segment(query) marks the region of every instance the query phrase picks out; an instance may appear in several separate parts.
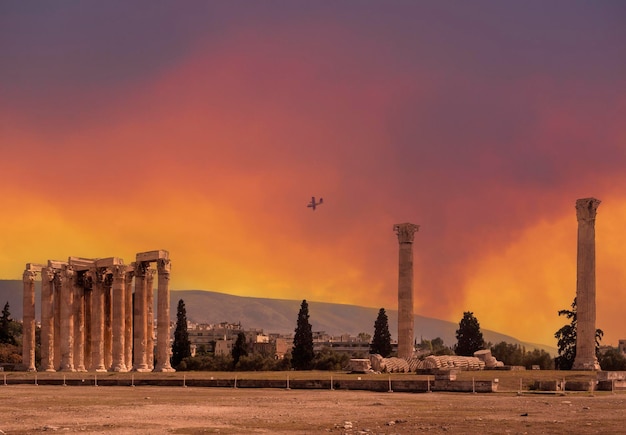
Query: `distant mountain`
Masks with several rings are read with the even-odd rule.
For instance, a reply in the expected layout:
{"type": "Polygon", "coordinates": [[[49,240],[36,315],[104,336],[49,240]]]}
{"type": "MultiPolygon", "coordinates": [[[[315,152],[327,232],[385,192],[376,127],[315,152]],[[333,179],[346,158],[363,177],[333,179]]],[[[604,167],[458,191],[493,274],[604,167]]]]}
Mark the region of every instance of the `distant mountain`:
{"type": "MultiPolygon", "coordinates": [[[[235,296],[211,291],[199,290],[172,290],[170,299],[171,303],[170,317],[174,322],[176,318],[176,308],[180,299],[184,300],[188,320],[199,323],[213,324],[222,322],[241,323],[244,328],[261,328],[267,333],[277,333],[288,334],[294,332],[301,300],[290,300],[235,296]]],[[[349,334],[356,335],[362,331],[373,335],[374,325],[379,309],[359,306],[308,301],[309,307],[310,321],[314,331],[324,331],[331,335],[349,334]]],[[[457,323],[416,315],[414,329],[417,340],[440,337],[446,345],[451,346],[456,342],[457,323]]],[[[12,317],[18,320],[22,318],[22,282],[15,280],[0,280],[0,310],[8,300],[12,317]]],[[[544,345],[523,342],[513,337],[493,331],[482,329],[484,340],[495,344],[502,341],[524,345],[529,350],[536,348],[545,350],[553,355],[557,354],[556,348],[544,345]]],[[[397,310],[386,310],[389,321],[389,329],[392,337],[397,337],[397,310]]],[[[40,319],[40,284],[36,284],[36,316],[40,319]]]]}

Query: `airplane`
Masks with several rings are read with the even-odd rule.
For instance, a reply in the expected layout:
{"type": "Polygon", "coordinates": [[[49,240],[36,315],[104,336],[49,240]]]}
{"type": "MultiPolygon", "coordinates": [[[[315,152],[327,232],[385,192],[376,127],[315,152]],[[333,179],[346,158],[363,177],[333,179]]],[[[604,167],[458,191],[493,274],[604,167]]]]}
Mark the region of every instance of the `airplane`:
{"type": "Polygon", "coordinates": [[[307,207],[312,208],[313,211],[315,211],[316,207],[319,205],[323,204],[323,198],[320,198],[318,203],[317,201],[316,203],[315,197],[312,197],[311,201],[307,206],[307,207]]]}

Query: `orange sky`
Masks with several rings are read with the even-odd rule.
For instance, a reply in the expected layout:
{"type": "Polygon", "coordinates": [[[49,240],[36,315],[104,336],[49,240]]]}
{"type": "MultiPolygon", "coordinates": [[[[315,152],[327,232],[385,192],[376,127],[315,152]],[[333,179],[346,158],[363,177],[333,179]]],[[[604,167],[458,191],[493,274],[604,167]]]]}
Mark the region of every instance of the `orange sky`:
{"type": "Polygon", "coordinates": [[[146,12],[139,4],[85,5],[72,1],[56,4],[7,2],[0,16],[0,56],[8,60],[0,72],[0,196],[4,201],[0,220],[0,279],[20,279],[25,263],[67,258],[120,256],[130,263],[141,250],[168,249],[173,260],[172,289],[207,289],[237,295],[333,302],[397,309],[397,241],[392,224],[409,221],[422,226],[415,238],[415,310],[418,314],[458,322],[465,311],[473,311],[483,327],[530,341],[556,346],[553,333],[565,322],[556,312],[569,307],[575,295],[576,239],[575,199],[591,196],[601,199],[597,223],[597,326],[605,331],[604,343],[613,344],[626,336],[620,314],[626,295],[626,237],[622,223],[626,221],[626,95],[625,8],[619,3],[572,4],[566,15],[555,5],[507,5],[482,0],[472,7],[425,3],[312,5],[305,3],[230,6],[190,2],[182,9],[167,1],[146,12]],[[305,206],[312,196],[324,196],[324,204],[313,212],[305,206]]]}

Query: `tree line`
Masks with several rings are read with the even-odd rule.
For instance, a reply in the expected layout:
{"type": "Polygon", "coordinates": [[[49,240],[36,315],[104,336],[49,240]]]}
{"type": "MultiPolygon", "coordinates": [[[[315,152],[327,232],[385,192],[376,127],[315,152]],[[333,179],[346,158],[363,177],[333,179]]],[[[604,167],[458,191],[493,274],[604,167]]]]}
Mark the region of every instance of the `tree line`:
{"type": "MultiPolygon", "coordinates": [[[[244,332],[239,332],[229,355],[216,355],[203,351],[192,357],[184,300],[178,302],[176,324],[172,346],[171,365],[178,370],[205,370],[209,371],[240,370],[268,371],[275,370],[340,370],[346,366],[350,358],[367,356],[334,351],[327,346],[315,352],[307,300],[302,301],[296,322],[292,350],[283,358],[277,360],[273,354],[251,353],[244,332]]],[[[547,352],[537,349],[528,351],[522,345],[503,342],[495,344],[485,342],[477,319],[472,312],[464,312],[456,333],[457,343],[453,346],[446,346],[440,337],[415,343],[417,354],[421,357],[432,355],[450,355],[471,356],[479,349],[490,349],[495,358],[507,365],[531,368],[571,370],[576,354],[576,298],[569,309],[557,313],[570,321],[555,333],[558,347],[558,356],[553,359],[547,352]]],[[[7,301],[0,316],[0,365],[17,365],[21,363],[22,323],[11,319],[9,303],[7,301]]],[[[369,353],[389,357],[394,355],[387,314],[381,307],[374,323],[374,332],[369,345],[369,353]]],[[[596,332],[596,354],[603,370],[626,370],[626,358],[617,348],[599,349],[603,332],[600,328],[596,332]]],[[[36,334],[36,361],[39,362],[40,331],[37,327],[36,334]]],[[[370,335],[363,332],[358,335],[362,341],[369,341],[370,335]]]]}

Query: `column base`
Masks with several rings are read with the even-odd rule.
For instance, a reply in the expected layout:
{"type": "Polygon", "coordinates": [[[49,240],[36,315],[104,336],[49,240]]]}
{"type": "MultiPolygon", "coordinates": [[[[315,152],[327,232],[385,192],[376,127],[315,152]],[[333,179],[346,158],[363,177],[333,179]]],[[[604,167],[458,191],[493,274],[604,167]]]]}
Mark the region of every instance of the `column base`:
{"type": "Polygon", "coordinates": [[[55,372],[57,371],[53,368],[47,368],[43,371],[48,372],[55,372]]]}
{"type": "Polygon", "coordinates": [[[137,372],[151,372],[151,370],[146,366],[140,366],[138,367],[133,367],[132,371],[137,372]]]}
{"type": "Polygon", "coordinates": [[[76,370],[72,367],[63,367],[58,371],[63,372],[76,372],[76,370]]]}
{"type": "Polygon", "coordinates": [[[175,372],[176,370],[170,366],[164,366],[162,367],[157,367],[152,371],[157,372],[175,372]]]}
{"type": "Polygon", "coordinates": [[[111,370],[114,372],[128,372],[128,370],[124,364],[120,364],[118,365],[114,365],[111,370]]]}
{"type": "Polygon", "coordinates": [[[587,360],[585,361],[575,360],[572,367],[572,370],[591,371],[601,371],[601,368],[597,359],[594,358],[594,360],[587,360]]]}
{"type": "Polygon", "coordinates": [[[34,367],[30,367],[25,371],[30,372],[37,372],[37,369],[34,367]]]}

